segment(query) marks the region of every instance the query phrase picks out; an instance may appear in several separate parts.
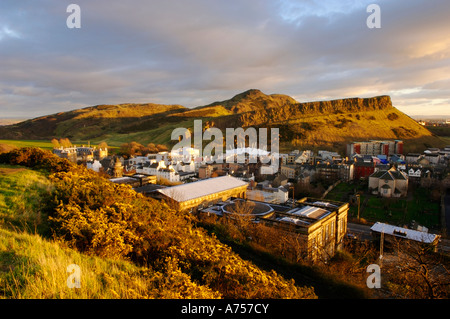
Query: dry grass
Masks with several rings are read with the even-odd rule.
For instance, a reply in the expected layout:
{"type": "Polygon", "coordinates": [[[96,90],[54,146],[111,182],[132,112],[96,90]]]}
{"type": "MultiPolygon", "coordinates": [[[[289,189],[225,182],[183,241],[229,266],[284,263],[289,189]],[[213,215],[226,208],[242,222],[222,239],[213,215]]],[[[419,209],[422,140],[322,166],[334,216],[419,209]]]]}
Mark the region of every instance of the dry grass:
{"type": "Polygon", "coordinates": [[[87,299],[140,298],[148,294],[151,281],[142,269],[124,261],[111,261],[95,257],[85,256],[72,250],[61,248],[57,243],[48,241],[37,235],[13,232],[0,228],[0,298],[25,299],[70,299],[74,298],[87,299]],[[67,282],[71,273],[67,272],[67,266],[77,264],[81,268],[80,278],[81,288],[69,288],[67,282]]]}

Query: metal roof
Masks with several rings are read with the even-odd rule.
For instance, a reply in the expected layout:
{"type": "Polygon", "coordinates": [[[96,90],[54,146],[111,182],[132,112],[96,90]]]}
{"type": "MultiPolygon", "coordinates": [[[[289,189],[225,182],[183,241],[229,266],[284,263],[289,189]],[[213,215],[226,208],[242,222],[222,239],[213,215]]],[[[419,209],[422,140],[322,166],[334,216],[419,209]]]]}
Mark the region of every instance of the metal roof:
{"type": "Polygon", "coordinates": [[[441,236],[425,232],[409,229],[404,228],[383,223],[378,222],[372,226],[371,229],[373,231],[381,233],[381,232],[398,237],[426,243],[433,243],[437,237],[441,236]]]}
{"type": "Polygon", "coordinates": [[[248,183],[228,175],[224,176],[211,178],[195,182],[183,184],[158,190],[159,192],[172,199],[178,202],[182,202],[209,195],[248,185],[248,183]]]}

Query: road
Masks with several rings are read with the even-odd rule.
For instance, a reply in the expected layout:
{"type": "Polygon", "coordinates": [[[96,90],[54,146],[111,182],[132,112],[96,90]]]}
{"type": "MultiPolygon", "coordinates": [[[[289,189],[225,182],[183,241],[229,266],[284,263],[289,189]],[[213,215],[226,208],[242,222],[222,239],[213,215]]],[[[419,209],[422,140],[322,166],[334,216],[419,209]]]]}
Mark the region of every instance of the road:
{"type": "Polygon", "coordinates": [[[364,225],[352,223],[348,223],[347,225],[348,233],[351,234],[356,235],[359,239],[364,240],[368,240],[372,239],[371,231],[370,228],[371,226],[364,225]]]}

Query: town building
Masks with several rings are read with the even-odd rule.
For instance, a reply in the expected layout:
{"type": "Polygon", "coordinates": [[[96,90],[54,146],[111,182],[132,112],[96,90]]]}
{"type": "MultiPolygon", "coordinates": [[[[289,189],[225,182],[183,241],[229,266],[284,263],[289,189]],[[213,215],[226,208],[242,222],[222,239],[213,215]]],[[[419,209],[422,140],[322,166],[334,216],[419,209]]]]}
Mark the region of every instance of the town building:
{"type": "Polygon", "coordinates": [[[423,155],[418,153],[409,153],[405,155],[405,160],[407,164],[413,164],[418,163],[419,159],[423,157],[423,155]]]}
{"type": "Polygon", "coordinates": [[[341,155],[338,153],[329,151],[322,150],[318,151],[318,154],[322,160],[323,161],[341,161],[342,159],[341,155]]]}
{"type": "Polygon", "coordinates": [[[289,164],[285,165],[281,165],[280,170],[281,174],[285,175],[287,178],[292,180],[296,178],[299,173],[301,168],[300,167],[299,165],[289,164]]]}
{"type": "Polygon", "coordinates": [[[123,166],[122,161],[121,161],[117,158],[115,158],[115,161],[114,166],[112,172],[113,179],[114,178],[119,178],[123,176],[123,166]]]}
{"type": "Polygon", "coordinates": [[[213,168],[212,165],[208,164],[204,164],[206,165],[201,165],[198,170],[198,178],[200,179],[204,179],[211,178],[213,172],[213,168]]]}
{"type": "Polygon", "coordinates": [[[277,173],[278,171],[278,167],[274,165],[273,165],[264,164],[260,166],[260,168],[259,175],[263,175],[261,176],[268,175],[273,175],[277,173]]]}
{"type": "Polygon", "coordinates": [[[425,153],[424,155],[424,159],[428,161],[428,165],[437,165],[439,164],[441,159],[441,154],[432,152],[434,153],[429,152],[431,153],[425,153]]]}
{"type": "Polygon", "coordinates": [[[84,146],[61,147],[52,149],[52,153],[62,158],[65,158],[74,163],[81,161],[86,162],[96,160],[101,160],[108,156],[108,148],[99,148],[88,146],[84,146]]]}
{"type": "Polygon", "coordinates": [[[270,185],[266,186],[262,184],[259,184],[254,187],[249,187],[247,191],[247,199],[257,201],[265,202],[269,203],[282,204],[286,203],[289,198],[289,184],[287,187],[283,186],[275,187],[271,187],[270,185]]]}
{"type": "Polygon", "coordinates": [[[375,168],[376,164],[373,160],[371,156],[367,156],[363,157],[355,157],[354,170],[354,179],[357,180],[366,178],[373,174],[375,172],[375,168]]]}
{"type": "Polygon", "coordinates": [[[86,163],[86,167],[96,172],[100,172],[102,169],[102,165],[99,160],[92,160],[94,161],[89,161],[86,163]]]}
{"type": "Polygon", "coordinates": [[[160,179],[164,179],[172,183],[176,183],[180,182],[180,176],[178,172],[174,168],[172,165],[166,165],[166,162],[163,160],[157,162],[153,160],[152,161],[148,161],[143,164],[136,166],[136,173],[148,175],[153,175],[160,179]]]}
{"type": "Polygon", "coordinates": [[[248,183],[228,175],[219,177],[206,179],[198,181],[165,188],[157,191],[161,196],[161,198],[165,200],[177,210],[183,210],[194,211],[200,208],[206,207],[218,202],[219,201],[225,201],[231,197],[242,198],[246,198],[248,183]]]}
{"type": "Polygon", "coordinates": [[[300,246],[305,247],[304,252],[304,257],[313,261],[322,260],[326,260],[333,257],[337,250],[342,250],[345,235],[347,231],[347,224],[349,204],[345,203],[330,201],[318,200],[311,198],[304,198],[296,202],[295,207],[279,206],[274,206],[274,211],[260,218],[259,221],[264,223],[300,234],[300,246]]]}
{"type": "Polygon", "coordinates": [[[381,170],[376,172],[369,177],[369,185],[368,183],[369,191],[373,194],[378,194],[384,197],[402,197],[407,195],[408,187],[408,178],[407,174],[398,170],[393,166],[390,170],[381,170]]]}
{"type": "Polygon", "coordinates": [[[75,147],[61,147],[59,148],[54,148],[52,152],[54,154],[60,157],[60,158],[64,158],[70,161],[71,162],[76,163],[77,161],[77,152],[75,147]]]}
{"type": "Polygon", "coordinates": [[[331,181],[335,181],[340,180],[347,182],[354,179],[354,171],[355,163],[340,163],[336,164],[327,162],[325,163],[320,163],[316,165],[316,177],[331,181]]]}
{"type": "Polygon", "coordinates": [[[140,174],[133,174],[135,175],[128,176],[124,176],[115,178],[111,178],[110,181],[114,183],[119,184],[131,185],[132,188],[135,188],[144,186],[148,184],[156,184],[157,181],[156,176],[151,176],[140,174]]]}
{"type": "Polygon", "coordinates": [[[370,140],[372,141],[357,142],[353,142],[347,145],[347,156],[351,157],[356,154],[367,155],[371,155],[376,156],[382,154],[388,156],[396,154],[403,154],[403,141],[399,140],[370,140]]]}
{"type": "Polygon", "coordinates": [[[327,260],[332,257],[339,250],[343,249],[344,238],[347,231],[347,224],[349,204],[340,202],[312,199],[314,198],[304,198],[298,201],[292,206],[256,201],[231,198],[226,201],[219,201],[215,205],[201,209],[199,212],[209,215],[214,214],[220,217],[224,216],[243,215],[249,216],[255,223],[260,223],[264,225],[280,229],[288,234],[295,234],[298,242],[299,253],[301,257],[312,261],[327,260]]]}
{"type": "MultiPolygon", "coordinates": [[[[124,165],[123,165],[125,160],[121,157],[113,156],[108,156],[99,161],[99,162],[101,166],[100,171],[104,172],[105,173],[114,178],[122,177],[124,170],[124,165]]],[[[86,165],[88,166],[89,161],[86,165]]]]}

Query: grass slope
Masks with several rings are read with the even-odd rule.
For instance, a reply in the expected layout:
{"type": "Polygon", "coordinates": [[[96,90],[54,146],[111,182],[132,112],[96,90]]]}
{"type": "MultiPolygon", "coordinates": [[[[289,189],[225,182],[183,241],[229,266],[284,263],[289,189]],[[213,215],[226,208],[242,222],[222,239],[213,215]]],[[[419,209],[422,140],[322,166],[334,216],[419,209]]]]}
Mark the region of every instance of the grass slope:
{"type": "Polygon", "coordinates": [[[0,169],[0,299],[80,299],[175,298],[204,298],[205,288],[193,284],[182,272],[171,272],[171,276],[121,260],[111,260],[82,254],[61,244],[42,237],[35,232],[36,228],[42,227],[45,217],[40,215],[45,195],[49,193],[52,187],[45,173],[16,166],[1,164],[0,169]],[[73,264],[79,266],[81,271],[80,277],[81,287],[76,289],[68,287],[67,280],[71,274],[66,267],[73,264]],[[186,286],[190,288],[189,293],[184,290],[186,286]]]}

